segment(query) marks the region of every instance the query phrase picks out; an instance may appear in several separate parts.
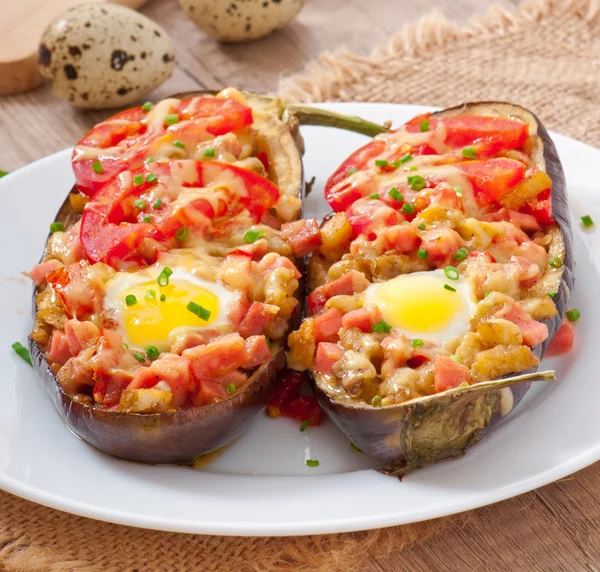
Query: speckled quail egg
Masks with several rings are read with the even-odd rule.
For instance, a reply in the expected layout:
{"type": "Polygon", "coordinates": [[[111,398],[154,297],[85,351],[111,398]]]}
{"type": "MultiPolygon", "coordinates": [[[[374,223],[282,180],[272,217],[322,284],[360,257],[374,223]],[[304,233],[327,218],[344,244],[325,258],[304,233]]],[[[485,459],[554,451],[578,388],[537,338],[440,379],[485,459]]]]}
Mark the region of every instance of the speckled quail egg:
{"type": "Polygon", "coordinates": [[[242,42],[259,38],[281,28],[293,20],[303,7],[306,0],[179,0],[182,7],[191,20],[207,34],[225,42],[242,42]]]}
{"type": "Polygon", "coordinates": [[[66,11],[52,21],[45,30],[40,41],[38,61],[42,75],[51,82],[54,93],[76,106],[84,108],[110,108],[128,105],[136,101],[145,93],[159,86],[173,73],[175,62],[174,47],[165,30],[147,17],[129,8],[111,4],[90,4],[77,6],[66,11]]]}

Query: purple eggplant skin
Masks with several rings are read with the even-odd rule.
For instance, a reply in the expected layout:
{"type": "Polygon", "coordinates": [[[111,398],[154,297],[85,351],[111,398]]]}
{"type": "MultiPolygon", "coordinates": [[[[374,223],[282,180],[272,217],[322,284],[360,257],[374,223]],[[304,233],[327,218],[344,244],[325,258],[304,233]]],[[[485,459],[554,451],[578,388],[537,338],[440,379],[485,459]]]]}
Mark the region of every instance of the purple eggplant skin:
{"type": "MultiPolygon", "coordinates": [[[[382,461],[383,472],[399,476],[426,465],[448,458],[461,456],[474,444],[505,421],[507,415],[522,399],[533,381],[554,379],[552,372],[531,377],[536,372],[536,368],[523,372],[525,379],[521,379],[521,375],[456,389],[395,405],[378,408],[337,397],[334,391],[327,391],[326,379],[313,373],[313,387],[322,407],[353,443],[366,453],[382,461]]],[[[553,299],[558,311],[556,317],[545,321],[549,332],[548,339],[532,350],[540,360],[562,323],[574,282],[574,266],[571,230],[564,173],[555,147],[546,129],[534,114],[519,106],[502,102],[478,102],[461,105],[432,114],[433,118],[460,115],[492,115],[525,121],[529,126],[530,137],[527,144],[536,168],[547,172],[552,181],[552,212],[557,226],[551,234],[550,254],[562,258],[563,268],[548,273],[539,285],[540,293],[551,291],[558,292],[553,299]]]]}

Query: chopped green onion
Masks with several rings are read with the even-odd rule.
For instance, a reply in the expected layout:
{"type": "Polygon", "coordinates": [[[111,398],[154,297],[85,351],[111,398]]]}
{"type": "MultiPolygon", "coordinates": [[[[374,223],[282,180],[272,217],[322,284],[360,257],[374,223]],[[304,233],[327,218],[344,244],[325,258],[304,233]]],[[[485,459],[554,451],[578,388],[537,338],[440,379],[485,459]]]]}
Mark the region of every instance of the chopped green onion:
{"type": "Polygon", "coordinates": [[[585,227],[589,227],[594,226],[594,223],[592,219],[589,215],[586,215],[581,217],[582,222],[585,227]]]}
{"type": "Polygon", "coordinates": [[[50,223],[50,231],[53,235],[56,232],[63,231],[64,229],[64,224],[61,222],[57,222],[50,223]]]}
{"type": "Polygon", "coordinates": [[[318,460],[314,460],[308,459],[310,460],[306,460],[306,465],[310,467],[317,467],[319,466],[319,462],[318,460]]]}
{"type": "Polygon", "coordinates": [[[396,169],[400,167],[401,166],[401,162],[398,160],[393,160],[395,161],[391,161],[390,165],[394,168],[396,169]]]}
{"type": "Polygon", "coordinates": [[[359,171],[358,170],[358,169],[354,167],[352,167],[347,171],[347,175],[345,176],[349,176],[359,171]]]}
{"type": "Polygon", "coordinates": [[[404,214],[408,214],[409,215],[414,213],[415,211],[415,206],[411,203],[405,202],[402,206],[401,210],[404,214]]]}
{"type": "Polygon", "coordinates": [[[418,229],[420,230],[424,230],[422,231],[426,230],[426,226],[425,223],[421,223],[418,225],[418,229]]]}
{"type": "Polygon", "coordinates": [[[411,160],[413,158],[412,154],[408,153],[407,153],[401,157],[399,161],[400,161],[400,163],[404,164],[411,160]]]}
{"type": "Polygon", "coordinates": [[[145,294],[145,299],[148,300],[154,300],[156,297],[156,291],[152,289],[148,289],[145,294]]]}
{"type": "Polygon", "coordinates": [[[129,345],[127,343],[123,342],[123,346],[125,349],[129,349],[129,345]]]}
{"type": "Polygon", "coordinates": [[[387,160],[381,160],[377,159],[379,160],[375,160],[375,165],[379,167],[387,167],[389,163],[388,162],[387,160]]]}
{"type": "Polygon", "coordinates": [[[165,267],[161,272],[157,278],[157,282],[159,286],[164,287],[168,285],[169,283],[169,278],[172,274],[173,272],[169,267],[165,267]]]}
{"type": "Polygon", "coordinates": [[[452,280],[458,280],[459,278],[459,274],[456,268],[452,266],[447,266],[444,270],[446,277],[452,280]]]}
{"type": "Polygon", "coordinates": [[[300,432],[304,432],[308,426],[309,423],[308,420],[304,420],[301,425],[300,428],[300,432]]]}
{"type": "Polygon", "coordinates": [[[133,355],[133,357],[137,360],[142,363],[146,361],[145,355],[139,352],[134,352],[133,355]]]}
{"type": "Polygon", "coordinates": [[[445,289],[452,292],[456,292],[456,289],[450,286],[451,285],[444,284],[444,289],[445,289]]]}
{"type": "Polygon", "coordinates": [[[175,140],[172,145],[180,149],[184,149],[185,148],[185,144],[181,141],[179,140],[175,140]]]}
{"type": "Polygon", "coordinates": [[[227,383],[225,387],[225,390],[228,395],[231,395],[235,393],[237,388],[236,388],[235,384],[231,383],[227,383]]]}
{"type": "Polygon", "coordinates": [[[476,152],[474,148],[470,146],[469,146],[462,148],[462,156],[466,158],[475,159],[477,156],[476,152]]]}
{"type": "Polygon", "coordinates": [[[250,230],[245,233],[243,240],[245,241],[245,242],[250,244],[255,242],[259,239],[264,235],[264,231],[260,230],[250,230]]]}
{"type": "Polygon", "coordinates": [[[395,188],[390,189],[389,194],[390,196],[396,200],[396,201],[401,202],[404,200],[404,195],[401,193],[394,187],[395,188]]]}
{"type": "Polygon", "coordinates": [[[392,328],[385,320],[381,320],[381,321],[374,324],[373,327],[373,331],[376,332],[382,332],[386,333],[390,332],[392,328]]]}
{"type": "Polygon", "coordinates": [[[159,198],[157,198],[152,205],[154,209],[160,209],[162,205],[162,200],[159,198]]]}
{"type": "Polygon", "coordinates": [[[374,407],[381,407],[382,402],[382,398],[379,396],[377,395],[373,397],[371,401],[371,405],[374,407]]]}
{"type": "Polygon", "coordinates": [[[165,294],[161,294],[160,297],[160,301],[163,302],[166,300],[166,296],[165,294]]]}
{"type": "Polygon", "coordinates": [[[424,259],[428,258],[428,252],[426,249],[420,248],[419,247],[417,254],[418,258],[420,259],[424,259]]]}
{"type": "Polygon", "coordinates": [[[421,133],[422,132],[428,132],[430,129],[430,125],[429,121],[426,120],[419,123],[421,124],[419,125],[421,133]]]}
{"type": "Polygon", "coordinates": [[[551,298],[554,298],[556,296],[557,292],[551,291],[546,294],[551,298]]]}
{"type": "Polygon", "coordinates": [[[552,267],[557,269],[562,267],[563,263],[560,257],[550,257],[548,260],[548,264],[552,267]]]}
{"type": "Polygon", "coordinates": [[[133,179],[133,185],[135,186],[139,186],[143,184],[144,180],[144,176],[142,175],[135,175],[133,179]]]}
{"type": "Polygon", "coordinates": [[[487,298],[491,293],[491,291],[485,291],[484,296],[484,298],[487,298]]]}
{"type": "Polygon", "coordinates": [[[462,197],[463,196],[463,192],[460,186],[455,186],[453,187],[458,197],[462,197]]]}
{"type": "Polygon", "coordinates": [[[155,182],[157,180],[157,176],[153,173],[149,173],[146,177],[146,181],[151,184],[155,182]]]}
{"type": "Polygon", "coordinates": [[[148,101],[146,101],[141,107],[142,110],[147,113],[148,112],[152,109],[153,105],[152,102],[148,101]]]}
{"type": "Polygon", "coordinates": [[[461,261],[465,259],[468,254],[468,249],[464,247],[461,247],[454,255],[454,259],[458,261],[461,261]]]}
{"type": "Polygon", "coordinates": [[[143,222],[145,223],[149,223],[151,222],[151,218],[150,215],[147,215],[143,217],[143,222]]]}
{"type": "Polygon", "coordinates": [[[412,343],[412,347],[415,348],[421,347],[425,344],[424,343],[422,339],[413,339],[412,343]]]}
{"type": "Polygon", "coordinates": [[[214,157],[215,155],[215,149],[213,148],[207,148],[206,150],[205,148],[204,155],[206,157],[214,157]]]}
{"type": "Polygon", "coordinates": [[[575,309],[569,309],[565,314],[567,318],[570,322],[574,322],[578,320],[579,319],[581,315],[579,310],[575,309]]]}
{"type": "Polygon", "coordinates": [[[0,178],[1,178],[9,174],[9,172],[2,170],[0,170],[0,178]]]}
{"type": "Polygon", "coordinates": [[[178,123],[180,119],[178,114],[170,114],[165,117],[165,125],[170,126],[178,123]]]}
{"type": "Polygon", "coordinates": [[[360,453],[362,453],[362,450],[353,443],[351,441],[350,444],[351,448],[360,453]]]}
{"type": "Polygon", "coordinates": [[[102,174],[104,171],[102,164],[98,161],[92,163],[92,167],[93,171],[97,174],[102,174]]]}
{"type": "Polygon", "coordinates": [[[127,306],[132,306],[136,304],[137,303],[137,299],[135,295],[130,294],[125,297],[125,302],[127,306]]]}
{"type": "Polygon", "coordinates": [[[145,349],[147,357],[151,360],[155,360],[159,356],[160,352],[155,346],[149,346],[145,349]]]}
{"type": "Polygon", "coordinates": [[[413,171],[417,171],[418,169],[419,168],[415,165],[412,166],[408,168],[410,169],[408,170],[413,171]]]}
{"type": "Polygon", "coordinates": [[[146,201],[142,200],[143,199],[139,199],[134,202],[135,207],[141,210],[145,209],[147,205],[146,201]]]}
{"type": "Polygon", "coordinates": [[[374,193],[370,195],[369,198],[374,199],[380,199],[380,195],[378,193],[374,193]]]}
{"type": "Polygon", "coordinates": [[[147,164],[154,162],[154,158],[150,156],[148,157],[144,160],[144,163],[147,164]]]}
{"type": "Polygon", "coordinates": [[[186,241],[189,236],[189,231],[188,227],[183,226],[178,228],[175,234],[176,239],[180,242],[186,241]]]}
{"type": "Polygon", "coordinates": [[[450,356],[453,361],[460,364],[462,361],[458,356],[454,355],[453,355],[451,356],[450,356]]]}
{"type": "Polygon", "coordinates": [[[192,301],[187,304],[187,309],[194,314],[204,321],[208,321],[211,315],[211,312],[195,302],[192,301]]]}
{"type": "Polygon", "coordinates": [[[32,365],[31,357],[28,349],[23,346],[20,342],[14,342],[11,347],[14,351],[25,361],[30,365],[32,365]]]}
{"type": "Polygon", "coordinates": [[[409,185],[412,190],[418,191],[422,190],[425,186],[425,180],[422,176],[416,175],[412,176],[409,176],[407,179],[409,185]]]}

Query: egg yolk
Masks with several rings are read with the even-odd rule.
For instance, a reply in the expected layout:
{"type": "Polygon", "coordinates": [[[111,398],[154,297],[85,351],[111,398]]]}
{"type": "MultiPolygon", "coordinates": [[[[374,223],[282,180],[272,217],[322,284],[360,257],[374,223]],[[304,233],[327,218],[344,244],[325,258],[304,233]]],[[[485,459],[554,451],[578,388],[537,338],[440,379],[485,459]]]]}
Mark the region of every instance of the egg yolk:
{"type": "Polygon", "coordinates": [[[122,325],[131,343],[135,346],[142,349],[152,344],[162,350],[169,349],[168,339],[173,329],[185,327],[195,328],[208,326],[217,319],[219,312],[219,298],[213,293],[198,285],[178,279],[175,283],[170,282],[166,287],[159,287],[155,281],[144,282],[128,288],[123,293],[123,297],[120,302],[121,306],[122,325]],[[190,302],[194,302],[210,312],[206,321],[186,308],[190,302]],[[127,305],[126,298],[131,295],[135,296],[136,302],[131,305],[127,305]],[[165,297],[164,301],[160,301],[161,295],[165,297]]]}
{"type": "Polygon", "coordinates": [[[438,332],[449,326],[455,316],[463,310],[464,304],[463,298],[459,293],[446,290],[443,286],[445,282],[435,279],[429,279],[421,275],[404,275],[379,285],[375,288],[370,301],[378,307],[384,320],[393,327],[416,333],[431,333],[438,332]]]}

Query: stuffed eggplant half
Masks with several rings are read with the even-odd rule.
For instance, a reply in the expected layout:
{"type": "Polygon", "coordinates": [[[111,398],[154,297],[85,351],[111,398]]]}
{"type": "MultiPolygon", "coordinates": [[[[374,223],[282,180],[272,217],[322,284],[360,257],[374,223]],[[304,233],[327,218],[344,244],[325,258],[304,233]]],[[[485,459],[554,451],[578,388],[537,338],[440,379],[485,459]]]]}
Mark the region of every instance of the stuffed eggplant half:
{"type": "MultiPolygon", "coordinates": [[[[35,323],[29,340],[33,363],[62,417],[73,432],[99,449],[122,458],[149,463],[183,462],[223,446],[239,436],[265,406],[274,389],[278,372],[285,366],[285,339],[293,323],[299,324],[302,258],[321,235],[315,221],[300,221],[303,184],[299,120],[278,101],[229,89],[216,94],[186,94],[120,113],[93,128],[74,149],[72,160],[77,184],[56,216],[40,263],[28,274],[37,286],[34,299],[35,323]]],[[[382,130],[350,118],[347,128],[382,130]]],[[[344,120],[318,112],[325,122],[344,120]]]]}
{"type": "Polygon", "coordinates": [[[323,408],[356,446],[380,460],[385,469],[398,475],[445,458],[461,455],[518,404],[532,381],[554,379],[552,372],[535,373],[542,357],[560,327],[574,281],[571,236],[564,177],[554,145],[538,119],[531,112],[509,103],[471,103],[416,118],[393,132],[382,134],[350,156],[327,181],[324,194],[334,211],[321,226],[322,245],[308,262],[309,316],[289,338],[289,367],[312,372],[316,393],[323,408]]]}

